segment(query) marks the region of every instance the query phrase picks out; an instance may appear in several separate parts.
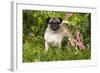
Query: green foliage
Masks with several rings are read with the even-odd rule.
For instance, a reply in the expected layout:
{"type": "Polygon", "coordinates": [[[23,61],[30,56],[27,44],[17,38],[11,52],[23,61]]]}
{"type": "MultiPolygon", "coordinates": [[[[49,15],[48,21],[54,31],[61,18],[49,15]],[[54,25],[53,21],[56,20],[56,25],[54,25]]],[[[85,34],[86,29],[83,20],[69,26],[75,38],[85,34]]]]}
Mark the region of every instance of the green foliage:
{"type": "MultiPolygon", "coordinates": [[[[43,11],[23,10],[23,62],[34,62],[47,61],[51,61],[68,60],[73,60],[90,59],[91,57],[91,37],[90,39],[91,35],[90,33],[91,31],[91,23],[90,18],[91,20],[91,14],[87,13],[73,13],[73,15],[68,17],[66,14],[68,13],[66,12],[59,12],[47,11],[43,11]],[[68,41],[68,37],[67,39],[66,37],[62,44],[63,45],[62,48],[55,48],[51,47],[48,52],[45,52],[44,43],[44,33],[47,27],[46,19],[49,17],[51,17],[54,16],[60,17],[65,20],[68,20],[70,23],[70,25],[69,25],[72,32],[76,32],[77,30],[81,32],[82,35],[84,40],[83,41],[85,45],[85,49],[86,48],[84,51],[80,51],[78,47],[72,47],[68,46],[67,41],[68,41]]],[[[75,36],[75,33],[72,35],[75,36]]]]}

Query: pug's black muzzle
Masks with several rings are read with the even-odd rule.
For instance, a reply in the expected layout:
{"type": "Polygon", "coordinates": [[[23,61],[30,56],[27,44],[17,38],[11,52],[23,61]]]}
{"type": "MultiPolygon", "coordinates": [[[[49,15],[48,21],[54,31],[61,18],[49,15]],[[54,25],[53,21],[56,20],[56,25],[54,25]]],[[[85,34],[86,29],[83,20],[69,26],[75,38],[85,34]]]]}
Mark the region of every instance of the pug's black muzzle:
{"type": "Polygon", "coordinates": [[[51,23],[50,26],[51,29],[54,30],[54,31],[59,29],[59,23],[51,23]]]}

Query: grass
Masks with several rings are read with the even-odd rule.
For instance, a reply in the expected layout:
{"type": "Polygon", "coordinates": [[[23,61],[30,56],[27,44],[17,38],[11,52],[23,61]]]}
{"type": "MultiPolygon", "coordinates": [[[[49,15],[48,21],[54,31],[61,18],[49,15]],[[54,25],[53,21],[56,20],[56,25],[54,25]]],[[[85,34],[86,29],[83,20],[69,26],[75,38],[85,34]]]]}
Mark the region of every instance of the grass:
{"type": "Polygon", "coordinates": [[[88,48],[84,49],[86,50],[80,51],[79,48],[76,47],[68,47],[65,43],[65,42],[61,45],[63,45],[62,48],[52,48],[54,47],[50,48],[49,49],[46,53],[45,50],[44,45],[44,41],[42,37],[38,36],[39,37],[35,37],[33,38],[28,42],[23,43],[23,62],[37,62],[52,61],[57,61],[72,60],[81,60],[90,59],[91,57],[91,50],[88,48]],[[77,50],[75,49],[77,48],[77,50]]]}

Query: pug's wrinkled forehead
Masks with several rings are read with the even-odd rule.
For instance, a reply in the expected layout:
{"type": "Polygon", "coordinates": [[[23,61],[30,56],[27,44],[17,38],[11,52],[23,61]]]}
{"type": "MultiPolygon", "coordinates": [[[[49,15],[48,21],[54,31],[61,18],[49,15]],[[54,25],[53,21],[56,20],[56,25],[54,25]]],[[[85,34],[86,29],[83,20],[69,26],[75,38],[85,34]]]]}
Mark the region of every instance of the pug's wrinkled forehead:
{"type": "Polygon", "coordinates": [[[62,18],[56,17],[50,17],[46,19],[47,23],[50,23],[48,24],[53,23],[59,23],[59,25],[62,21],[62,18]]]}
{"type": "Polygon", "coordinates": [[[49,22],[60,22],[60,19],[57,17],[54,17],[50,18],[49,22]]]}

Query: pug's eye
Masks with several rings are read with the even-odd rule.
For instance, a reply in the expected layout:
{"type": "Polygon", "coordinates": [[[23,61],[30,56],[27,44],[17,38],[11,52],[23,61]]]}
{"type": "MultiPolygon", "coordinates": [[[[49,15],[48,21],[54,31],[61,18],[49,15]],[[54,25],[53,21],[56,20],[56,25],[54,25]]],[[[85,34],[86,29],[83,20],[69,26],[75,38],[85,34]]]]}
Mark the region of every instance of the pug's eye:
{"type": "Polygon", "coordinates": [[[49,24],[54,24],[51,22],[49,22],[49,24]]]}

